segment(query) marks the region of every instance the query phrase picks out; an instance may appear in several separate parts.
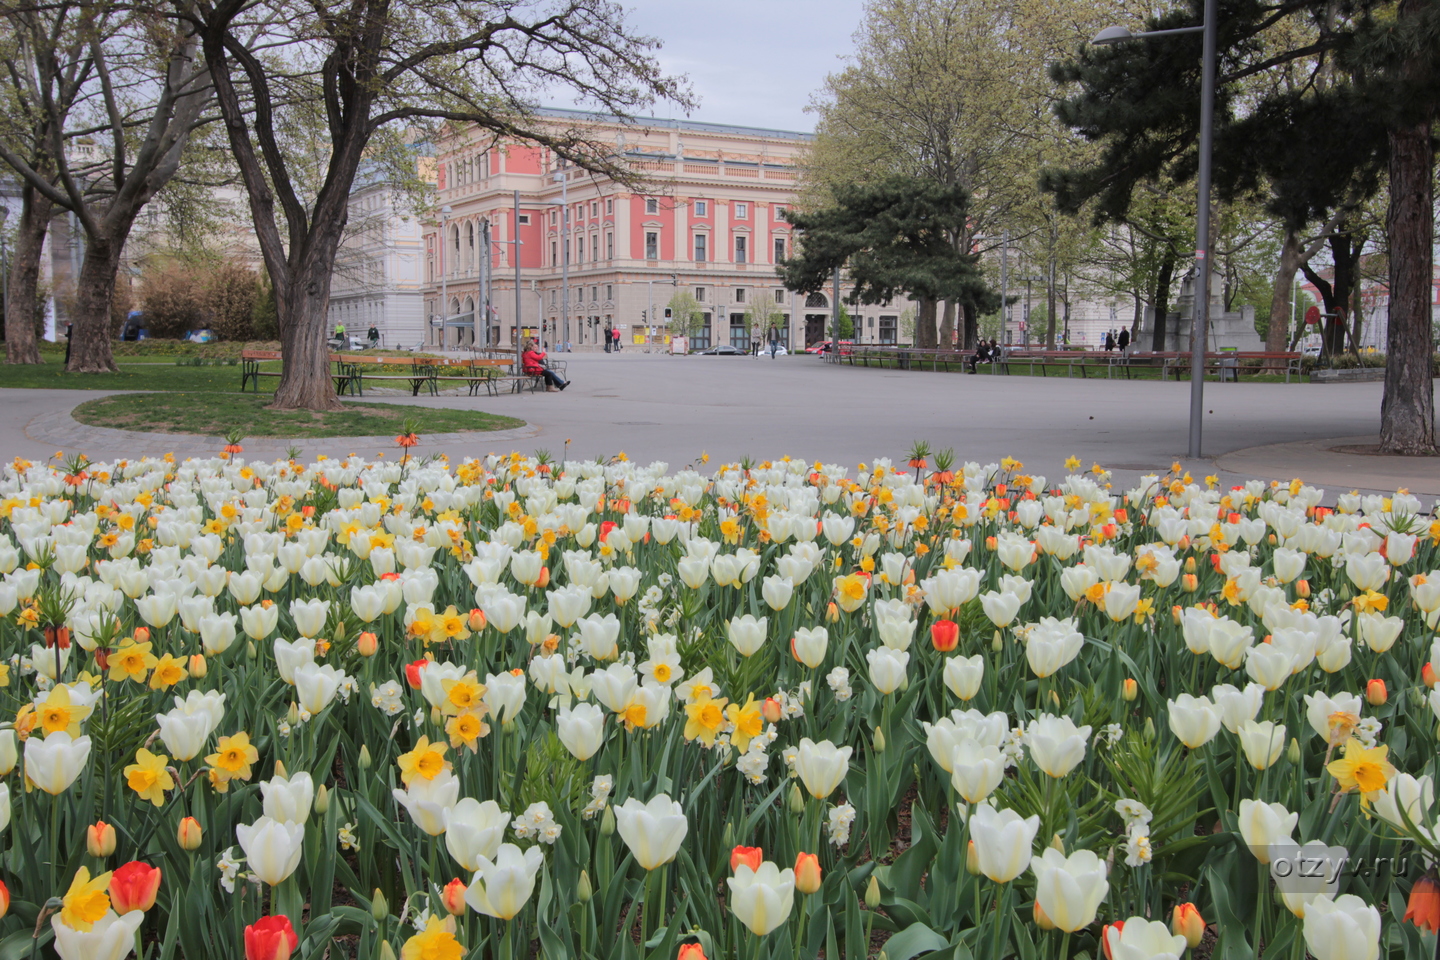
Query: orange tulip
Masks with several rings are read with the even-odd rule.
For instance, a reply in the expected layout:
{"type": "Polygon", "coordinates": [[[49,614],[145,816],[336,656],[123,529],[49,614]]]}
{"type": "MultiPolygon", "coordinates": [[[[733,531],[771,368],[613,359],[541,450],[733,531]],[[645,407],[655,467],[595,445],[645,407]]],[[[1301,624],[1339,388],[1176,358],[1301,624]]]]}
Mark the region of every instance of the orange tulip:
{"type": "Polygon", "coordinates": [[[442,891],[441,899],[447,911],[453,916],[462,916],[468,907],[465,898],[467,886],[462,880],[455,878],[445,885],[442,891]]]}
{"type": "Polygon", "coordinates": [[[103,821],[99,821],[88,827],[86,832],[87,850],[90,856],[99,858],[108,856],[114,853],[117,841],[115,827],[103,821]]]}
{"type": "Polygon", "coordinates": [[[146,911],[154,905],[163,874],[159,869],[139,861],[132,861],[115,870],[111,877],[109,892],[113,908],[117,914],[122,915],[135,911],[146,911]]]}
{"type": "Polygon", "coordinates": [[[822,880],[822,872],[816,854],[802,852],[797,855],[794,871],[796,889],[805,894],[811,894],[816,892],[820,889],[822,880]]]}
{"type": "Polygon", "coordinates": [[[1106,960],[1113,960],[1111,947],[1108,935],[1109,931],[1113,929],[1118,933],[1123,930],[1124,921],[1116,921],[1116,922],[1102,926],[1101,941],[1103,952],[1106,960]]]}
{"type": "Polygon", "coordinates": [[[776,699],[772,697],[767,697],[762,706],[762,715],[765,721],[772,724],[779,722],[782,717],[782,710],[780,702],[776,699]]]}
{"type": "Polygon", "coordinates": [[[1422,667],[1421,674],[1421,679],[1425,686],[1432,689],[1437,685],[1437,675],[1433,664],[1428,662],[1422,667]]]}
{"type": "Polygon", "coordinates": [[[478,608],[472,608],[469,614],[468,625],[469,629],[473,632],[478,632],[484,629],[487,621],[482,610],[478,608]]]}
{"type": "Polygon", "coordinates": [[[177,841],[182,849],[191,852],[199,848],[202,837],[202,830],[200,825],[194,817],[187,816],[180,822],[177,832],[177,841]]]}
{"type": "Polygon", "coordinates": [[[1294,583],[1297,596],[1301,598],[1309,598],[1311,594],[1310,586],[1307,579],[1298,579],[1294,583]]]}
{"type": "Polygon", "coordinates": [[[1138,696],[1138,682],[1133,678],[1127,678],[1123,681],[1122,690],[1122,696],[1125,701],[1132,702],[1136,700],[1138,696]]]}
{"type": "Polygon", "coordinates": [[[1434,932],[1440,928],[1440,885],[1430,876],[1422,876],[1412,887],[1406,912],[1402,922],[1411,922],[1423,931],[1434,932]]]}
{"type": "Polygon", "coordinates": [[[8,912],[11,899],[7,884],[0,880],[0,918],[3,918],[8,912]]]}
{"type": "Polygon", "coordinates": [[[690,943],[688,944],[682,944],[679,948],[677,960],[707,960],[701,944],[697,943],[690,943]]]}
{"type": "Polygon", "coordinates": [[[548,586],[550,579],[550,573],[547,566],[542,566],[539,576],[535,583],[536,589],[543,589],[548,586]]]}
{"type": "Polygon", "coordinates": [[[759,847],[737,846],[733,848],[730,860],[730,867],[733,873],[741,863],[747,865],[754,871],[758,871],[763,860],[763,850],[759,847]]]}
{"type": "Polygon", "coordinates": [[[1172,914],[1171,930],[1174,935],[1185,937],[1189,948],[1194,949],[1199,945],[1205,932],[1205,921],[1193,903],[1186,902],[1175,905],[1172,914]]]}
{"type": "Polygon", "coordinates": [[[208,672],[208,662],[203,654],[193,654],[188,659],[188,672],[191,678],[202,678],[206,676],[208,672]]]}
{"type": "Polygon", "coordinates": [[[942,619],[934,623],[931,628],[932,644],[937,651],[948,652],[955,650],[958,644],[959,634],[958,624],[948,619],[942,619]]]}
{"type": "Polygon", "coordinates": [[[378,651],[378,638],[376,634],[367,631],[362,633],[358,636],[356,648],[358,653],[364,657],[370,657],[375,655],[378,651]]]}
{"type": "Polygon", "coordinates": [[[1365,690],[1367,703],[1373,707],[1377,707],[1385,704],[1388,698],[1386,685],[1383,679],[1371,679],[1367,682],[1365,690]]]}

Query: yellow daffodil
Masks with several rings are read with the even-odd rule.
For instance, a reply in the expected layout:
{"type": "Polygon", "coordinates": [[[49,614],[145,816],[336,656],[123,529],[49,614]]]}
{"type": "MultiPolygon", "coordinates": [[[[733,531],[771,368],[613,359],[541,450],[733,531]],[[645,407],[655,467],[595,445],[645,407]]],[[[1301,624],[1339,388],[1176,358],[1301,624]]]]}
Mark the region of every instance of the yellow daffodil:
{"type": "Polygon", "coordinates": [[[683,736],[688,740],[700,739],[707,747],[713,746],[725,723],[725,706],[727,701],[723,698],[717,699],[697,693],[695,700],[685,706],[687,720],[683,736]]]}
{"type": "Polygon", "coordinates": [[[418,777],[430,781],[452,765],[444,757],[445,745],[437,743],[433,744],[423,735],[411,752],[400,755],[397,759],[402,781],[407,786],[418,777]]]}
{"type": "Polygon", "coordinates": [[[68,687],[60,685],[52,689],[46,699],[38,705],[35,711],[38,724],[46,735],[56,732],[65,732],[73,738],[80,735],[80,723],[90,714],[90,708],[77,705],[72,702],[68,687]]]}
{"type": "Polygon", "coordinates": [[[171,687],[187,678],[186,660],[167,653],[156,661],[150,678],[149,685],[151,689],[163,690],[171,687]]]}
{"type": "Polygon", "coordinates": [[[165,792],[175,788],[175,782],[167,767],[169,758],[164,755],[156,755],[141,747],[136,754],[136,763],[125,767],[123,771],[129,787],[143,799],[150,800],[157,808],[165,803],[165,792]]]}
{"type": "Polygon", "coordinates": [[[472,670],[459,679],[442,681],[441,685],[446,695],[441,704],[441,712],[445,715],[455,715],[476,709],[481,704],[481,700],[487,691],[486,685],[479,683],[475,673],[472,670]]]}
{"type": "Polygon", "coordinates": [[[760,704],[756,703],[754,695],[750,694],[743,706],[731,703],[727,708],[726,715],[734,728],[731,734],[731,742],[742,755],[748,748],[750,741],[761,734],[763,729],[763,718],[760,704]]]}
{"type": "Polygon", "coordinates": [[[1330,763],[1326,768],[1335,779],[1342,792],[1358,791],[1361,795],[1362,807],[1368,807],[1371,801],[1397,772],[1388,760],[1388,744],[1367,749],[1359,739],[1351,738],[1345,742],[1343,757],[1330,763]]]}
{"type": "Polygon", "coordinates": [[[450,718],[445,725],[446,732],[449,736],[449,743],[452,748],[467,748],[473,753],[478,751],[478,741],[489,733],[491,727],[483,720],[484,704],[479,710],[462,712],[450,718]]]}
{"type": "Polygon", "coordinates": [[[81,932],[89,932],[94,924],[106,915],[110,907],[110,899],[107,892],[111,876],[109,871],[91,879],[88,868],[81,865],[64,897],[59,919],[67,926],[81,932]]]}
{"type": "Polygon", "coordinates": [[[232,779],[249,780],[252,772],[252,765],[260,760],[258,750],[251,744],[247,733],[243,731],[232,736],[220,738],[215,753],[204,758],[223,782],[232,779]]]}
{"type": "Polygon", "coordinates": [[[1384,612],[1388,606],[1388,597],[1373,590],[1367,590],[1353,598],[1354,609],[1358,612],[1384,612]]]}
{"type": "Polygon", "coordinates": [[[125,638],[115,652],[109,656],[109,679],[116,681],[128,679],[143,683],[149,670],[155,666],[158,660],[151,652],[152,642],[137,643],[131,638],[125,638]]]}

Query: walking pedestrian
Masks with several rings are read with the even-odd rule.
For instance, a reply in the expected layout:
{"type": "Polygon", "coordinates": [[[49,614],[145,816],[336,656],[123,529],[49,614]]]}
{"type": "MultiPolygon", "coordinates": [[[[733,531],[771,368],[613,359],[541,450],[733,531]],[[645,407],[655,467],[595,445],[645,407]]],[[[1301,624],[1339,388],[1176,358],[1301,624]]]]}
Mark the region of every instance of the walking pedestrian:
{"type": "Polygon", "coordinates": [[[1104,348],[1106,352],[1110,352],[1115,349],[1116,343],[1113,331],[1107,331],[1104,340],[1104,348]]]}
{"type": "Polygon", "coordinates": [[[1118,340],[1118,347],[1123,354],[1131,341],[1129,327],[1121,329],[1118,340]]]}

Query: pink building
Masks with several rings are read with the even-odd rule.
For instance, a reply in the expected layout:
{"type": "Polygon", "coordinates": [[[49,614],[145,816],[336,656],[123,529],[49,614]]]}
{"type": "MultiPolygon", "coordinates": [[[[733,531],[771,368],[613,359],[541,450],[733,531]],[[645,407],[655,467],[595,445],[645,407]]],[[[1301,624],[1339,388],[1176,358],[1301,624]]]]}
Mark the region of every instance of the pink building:
{"type": "MultiPolygon", "coordinates": [[[[805,346],[827,336],[831,305],[828,292],[800,298],[783,288],[774,270],[777,259],[791,254],[792,230],[780,215],[795,199],[797,159],[811,139],[809,134],[673,120],[646,119],[631,125],[576,111],[548,110],[557,127],[588,127],[590,136],[607,141],[649,182],[636,190],[565,163],[543,148],[495,144],[474,130],[458,130],[438,147],[438,216],[425,226],[425,313],[429,317],[427,343],[457,346],[486,343],[481,294],[484,235],[488,226],[491,242],[489,343],[510,347],[517,329],[514,239],[519,238],[519,331],[555,347],[567,341],[574,350],[600,349],[607,326],[617,330],[625,346],[668,343],[667,305],[677,290],[689,292],[703,307],[704,325],[689,345],[694,349],[726,343],[748,348],[753,337],[768,338],[772,326],[781,344],[805,346]],[[757,311],[771,317],[762,331],[751,322],[757,311]],[[562,280],[568,266],[569,294],[562,280]]],[[[899,308],[864,308],[870,327],[858,339],[895,342],[899,308]]]]}

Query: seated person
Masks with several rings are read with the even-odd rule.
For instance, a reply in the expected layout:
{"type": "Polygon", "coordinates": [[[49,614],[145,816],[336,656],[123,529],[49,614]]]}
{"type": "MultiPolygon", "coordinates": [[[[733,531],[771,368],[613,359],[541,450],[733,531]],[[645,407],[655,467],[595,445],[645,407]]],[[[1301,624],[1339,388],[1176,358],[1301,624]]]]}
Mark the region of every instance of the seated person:
{"type": "Polygon", "coordinates": [[[557,388],[562,391],[568,386],[568,381],[561,380],[559,376],[547,367],[546,360],[546,354],[537,348],[533,340],[526,342],[526,347],[522,354],[522,369],[525,374],[533,376],[541,376],[545,379],[547,392],[554,392],[557,388]]]}
{"type": "Polygon", "coordinates": [[[982,339],[978,344],[975,353],[971,356],[969,365],[971,374],[976,373],[976,368],[978,363],[987,361],[991,359],[991,351],[987,342],[982,339]]]}

